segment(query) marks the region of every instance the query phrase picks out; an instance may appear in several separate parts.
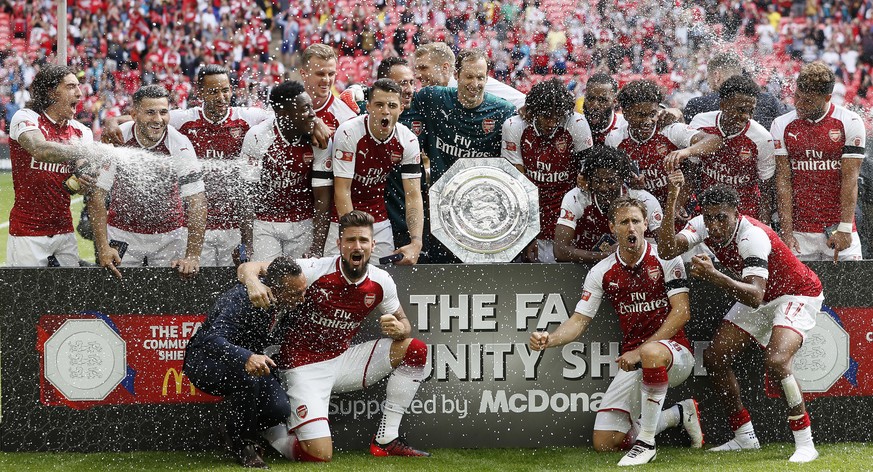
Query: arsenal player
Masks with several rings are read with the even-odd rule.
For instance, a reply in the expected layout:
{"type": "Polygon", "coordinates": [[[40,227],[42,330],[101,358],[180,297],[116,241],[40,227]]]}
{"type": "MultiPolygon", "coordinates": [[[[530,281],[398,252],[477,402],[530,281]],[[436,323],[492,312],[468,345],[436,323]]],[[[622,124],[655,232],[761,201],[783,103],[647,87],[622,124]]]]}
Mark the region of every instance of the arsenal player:
{"type": "Polygon", "coordinates": [[[604,144],[607,135],[614,130],[620,130],[627,127],[627,122],[622,114],[616,113],[615,108],[617,104],[616,96],[618,92],[618,84],[612,77],[605,73],[600,72],[592,75],[588,80],[586,84],[584,103],[584,114],[591,129],[594,144],[604,144]]]}
{"type": "MultiPolygon", "coordinates": [[[[724,184],[737,190],[740,197],[740,213],[754,216],[769,226],[773,209],[772,200],[772,178],[775,172],[774,148],[770,133],[761,125],[751,118],[755,110],[759,88],[751,78],[743,75],[734,75],[724,81],[719,91],[721,110],[699,113],[691,121],[691,127],[723,138],[723,147],[714,154],[703,155],[699,158],[700,168],[700,191],[718,184],[724,184]]],[[[683,156],[677,152],[678,159],[668,159],[667,168],[671,169],[677,166],[683,156]]]]}
{"type": "Polygon", "coordinates": [[[584,178],[587,183],[585,188],[574,186],[563,198],[560,208],[560,213],[553,224],[555,237],[554,248],[554,256],[558,262],[596,263],[612,254],[615,249],[615,240],[610,229],[607,211],[613,201],[626,194],[644,203],[647,210],[647,229],[644,236],[650,244],[655,244],[656,229],[661,225],[663,216],[660,204],[649,192],[630,188],[624,183],[630,179],[632,173],[630,163],[627,157],[622,151],[601,145],[596,145],[582,152],[582,171],[579,175],[584,178]]]}
{"type": "Polygon", "coordinates": [[[329,129],[332,135],[340,124],[358,115],[341,100],[337,99],[333,94],[337,71],[337,55],[333,48],[325,44],[317,43],[306,48],[302,55],[300,72],[306,93],[310,96],[316,115],[329,129]]]}
{"type": "MultiPolygon", "coordinates": [[[[423,212],[420,181],[421,177],[421,163],[418,137],[404,125],[397,122],[402,111],[400,86],[391,79],[378,79],[371,88],[367,105],[368,113],[341,124],[334,136],[333,159],[335,209],[338,215],[344,215],[354,209],[365,211],[374,217],[375,256],[382,257],[392,254],[402,254],[401,264],[416,264],[422,246],[423,212]],[[385,186],[390,172],[396,168],[400,169],[405,197],[406,220],[409,230],[410,243],[395,250],[392,230],[385,203],[385,186]]],[[[338,235],[338,225],[332,225],[327,239],[335,239],[338,235]]],[[[337,248],[325,250],[329,255],[336,255],[337,248]]]]}
{"type": "Polygon", "coordinates": [[[553,247],[555,228],[554,223],[558,218],[562,200],[568,191],[576,185],[575,177],[580,167],[580,152],[592,146],[591,133],[584,115],[573,112],[575,102],[572,95],[560,80],[552,79],[535,85],[527,96],[525,116],[515,115],[503,123],[502,156],[524,173],[538,188],[540,209],[540,234],[526,252],[532,255],[525,258],[532,262],[556,262],[553,247]]]}
{"type": "MultiPolygon", "coordinates": [[[[47,266],[52,257],[62,266],[78,266],[79,259],[70,210],[70,194],[64,187],[64,183],[76,169],[74,161],[76,156],[70,143],[88,143],[93,141],[92,131],[73,118],[82,95],[74,71],[68,67],[49,64],[40,69],[31,83],[32,102],[14,114],[9,126],[10,138],[9,144],[15,200],[10,215],[9,238],[7,244],[7,265],[12,267],[47,266]]],[[[85,184],[94,184],[93,176],[82,176],[85,184]]]]}
{"type": "Polygon", "coordinates": [[[300,82],[287,81],[271,89],[270,100],[275,116],[249,130],[244,139],[241,155],[243,180],[246,184],[248,197],[243,204],[244,217],[241,225],[242,241],[245,246],[253,248],[253,260],[268,261],[282,255],[297,258],[306,255],[321,256],[328,227],[333,188],[329,151],[312,145],[308,135],[314,130],[315,116],[311,99],[300,82]]]}
{"type": "Polygon", "coordinates": [[[696,401],[690,398],[661,411],[668,388],[681,384],[691,373],[695,361],[683,328],[690,318],[688,290],[684,266],[680,257],[666,259],[659,257],[656,247],[645,241],[647,208],[641,201],[625,196],[613,201],[609,209],[609,227],[618,242],[618,250],[594,266],[586,276],[582,295],[573,315],[553,332],[533,332],[529,340],[530,349],[537,351],[560,346],[573,341],[585,332],[596,314],[603,299],[609,300],[618,316],[623,336],[621,354],[615,361],[621,369],[605,392],[594,425],[593,441],[596,451],[615,451],[633,443],[632,449],[618,462],[620,466],[644,464],[656,457],[655,436],[666,428],[682,425],[691,437],[693,447],[702,447],[703,438],[696,401]],[[638,427],[633,421],[639,416],[638,427]]]}
{"type": "MultiPolygon", "coordinates": [[[[736,190],[717,184],[703,192],[699,198],[702,214],[693,218],[678,235],[667,225],[662,225],[658,248],[665,257],[675,257],[704,243],[727,270],[725,274],[714,267],[711,258],[706,254],[695,255],[691,261],[691,274],[724,290],[738,300],[725,316],[704,356],[704,364],[727,410],[734,438],[711,451],[755,449],[760,447],[748,412],[743,405],[733,365],[738,355],[756,344],[765,348],[765,366],[770,377],[780,382],[788,408],[788,423],[794,435],[796,450],[789,460],[793,462],[810,462],[818,457],[812,438],[809,415],[806,410],[800,388],[792,372],[793,361],[807,334],[814,327],[823,299],[822,286],[816,274],[796,258],[785,243],[766,225],[737,211],[740,201],[736,190]]],[[[670,173],[671,185],[664,217],[672,218],[684,179],[680,171],[670,173]]]]}
{"type": "Polygon", "coordinates": [[[623,150],[640,169],[643,188],[653,194],[663,206],[667,195],[667,172],[665,166],[665,158],[673,151],[684,157],[699,156],[717,151],[722,145],[721,139],[713,135],[696,130],[685,124],[674,123],[659,129],[657,124],[663,93],[654,82],[647,80],[638,80],[625,85],[617,96],[628,124],[627,128],[613,130],[606,138],[606,145],[623,150]]]}
{"type": "MultiPolygon", "coordinates": [[[[373,237],[373,218],[364,212],[354,210],[340,217],[339,257],[299,260],[308,284],[302,307],[293,318],[285,333],[277,363],[291,404],[292,413],[287,421],[291,436],[271,438],[272,444],[287,457],[302,461],[331,461],[333,451],[329,417],[329,398],[333,392],[351,391],[369,387],[389,375],[383,412],[378,431],[370,442],[370,453],[376,456],[429,456],[426,452],[414,449],[399,434],[399,425],[425,376],[428,348],[424,342],[411,337],[411,326],[399,301],[395,283],[387,272],[368,263],[375,244],[373,237]],[[361,324],[376,309],[381,315],[379,322],[384,338],[355,345],[350,344],[361,324]]],[[[269,268],[266,262],[241,264],[238,274],[255,306],[267,307],[277,298],[257,277],[269,268]]]]}
{"type": "Polygon", "coordinates": [[[854,221],[854,215],[858,191],[858,178],[864,154],[866,136],[863,123],[857,114],[829,101],[836,81],[833,72],[823,62],[807,63],[800,71],[794,96],[796,109],[774,120],[771,130],[775,145],[777,202],[783,240],[801,260],[860,260],[862,256],[860,241],[854,221]]]}
{"type": "Polygon", "coordinates": [[[169,125],[169,93],[161,85],[148,85],[140,88],[133,96],[132,121],[120,125],[124,146],[145,149],[161,157],[157,160],[129,161],[116,159],[104,165],[88,205],[94,230],[94,240],[99,264],[121,277],[117,266],[176,266],[182,275],[197,274],[206,221],[206,200],[201,166],[188,139],[169,125]],[[116,247],[110,245],[111,240],[127,243],[128,248],[123,262],[116,247]],[[107,215],[106,200],[107,194],[112,195],[107,215]]]}

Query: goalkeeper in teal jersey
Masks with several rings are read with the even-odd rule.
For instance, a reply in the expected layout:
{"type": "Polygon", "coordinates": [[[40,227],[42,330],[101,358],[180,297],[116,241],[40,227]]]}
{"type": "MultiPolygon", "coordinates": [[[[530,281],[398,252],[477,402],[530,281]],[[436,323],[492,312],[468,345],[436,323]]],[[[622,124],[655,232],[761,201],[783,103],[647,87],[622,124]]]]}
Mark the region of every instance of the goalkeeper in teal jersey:
{"type": "MultiPolygon", "coordinates": [[[[460,158],[501,157],[501,131],[503,122],[516,113],[515,106],[505,100],[484,92],[490,65],[485,52],[480,49],[465,49],[458,54],[455,64],[458,83],[458,88],[437,86],[425,87],[416,93],[412,103],[412,113],[421,119],[419,139],[423,153],[430,159],[429,184],[433,184],[460,158]]],[[[431,237],[426,242],[429,263],[444,263],[461,262],[435,238],[431,237]]],[[[417,127],[414,119],[411,129],[416,132],[417,127]]]]}

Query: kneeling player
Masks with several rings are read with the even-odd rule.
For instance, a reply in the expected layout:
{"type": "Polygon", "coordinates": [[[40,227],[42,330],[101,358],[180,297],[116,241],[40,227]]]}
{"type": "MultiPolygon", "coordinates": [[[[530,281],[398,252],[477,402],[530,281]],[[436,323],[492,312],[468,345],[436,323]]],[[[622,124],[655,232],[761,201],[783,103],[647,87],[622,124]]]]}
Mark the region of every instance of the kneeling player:
{"type": "MultiPolygon", "coordinates": [[[[793,462],[810,462],[818,457],[812,438],[810,422],[799,386],[792,372],[794,356],[801,346],[808,331],[814,327],[823,299],[822,285],[815,273],[801,262],[775,232],[760,222],[738,212],[739,198],[736,190],[718,184],[703,192],[699,198],[702,214],[692,219],[680,233],[674,235],[673,228],[662,225],[659,240],[661,253],[674,257],[704,243],[725,267],[742,278],[738,280],[717,270],[708,256],[700,255],[692,257],[691,274],[721,288],[738,300],[727,314],[704,355],[704,363],[709,376],[728,410],[730,423],[735,435],[734,439],[710,451],[723,451],[760,448],[749,414],[744,407],[740,395],[740,388],[732,366],[738,355],[756,343],[765,348],[765,366],[770,377],[780,381],[788,407],[788,421],[795,439],[796,450],[789,460],[793,462]]],[[[677,198],[685,181],[680,171],[675,171],[669,175],[671,184],[664,218],[673,217],[677,198]]]]}
{"type": "MultiPolygon", "coordinates": [[[[292,410],[283,431],[271,430],[268,441],[287,457],[302,461],[330,461],[332,457],[332,440],[328,420],[330,394],[358,390],[376,383],[389,374],[384,412],[377,434],[371,441],[370,450],[374,456],[429,456],[429,454],[410,447],[398,432],[401,419],[411,403],[425,375],[428,348],[422,341],[410,337],[411,326],[399,302],[395,284],[387,272],[368,263],[374,246],[372,215],[354,210],[339,218],[339,257],[298,260],[309,283],[305,301],[290,321],[284,336],[278,360],[279,374],[287,391],[292,410]],[[353,346],[351,342],[361,323],[376,308],[383,314],[379,321],[384,338],[353,346]]],[[[267,263],[248,263],[240,266],[238,274],[255,306],[269,305],[275,296],[257,278],[267,268],[267,263]]]]}
{"type": "Polygon", "coordinates": [[[684,267],[680,258],[665,260],[658,257],[657,249],[643,238],[646,228],[646,206],[638,200],[628,197],[620,197],[613,202],[609,211],[609,226],[618,241],[618,250],[592,268],[586,277],[582,296],[572,316],[552,333],[532,332],[529,343],[532,351],[568,344],[585,332],[604,297],[612,303],[623,331],[622,354],[616,361],[621,369],[604,395],[594,426],[593,443],[597,451],[614,451],[635,443],[630,451],[619,461],[619,466],[643,464],[651,461],[656,457],[655,436],[664,429],[682,424],[691,438],[693,447],[702,447],[703,438],[696,401],[687,399],[666,410],[660,410],[669,386],[679,385],[691,374],[694,358],[683,328],[690,318],[689,300],[684,267]],[[638,426],[631,421],[639,415],[638,426]]]}

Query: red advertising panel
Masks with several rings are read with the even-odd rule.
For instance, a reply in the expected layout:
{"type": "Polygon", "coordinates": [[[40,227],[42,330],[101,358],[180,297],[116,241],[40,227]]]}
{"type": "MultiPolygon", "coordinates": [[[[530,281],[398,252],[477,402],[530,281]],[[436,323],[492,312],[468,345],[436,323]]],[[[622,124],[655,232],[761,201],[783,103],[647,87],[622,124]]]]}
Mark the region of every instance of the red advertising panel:
{"type": "Polygon", "coordinates": [[[43,404],[81,409],[102,405],[172,403],[213,403],[221,399],[197,390],[182,372],[182,367],[186,344],[205,318],[204,314],[168,315],[106,315],[95,312],[77,314],[41,316],[38,323],[36,348],[40,355],[40,399],[43,404]]]}

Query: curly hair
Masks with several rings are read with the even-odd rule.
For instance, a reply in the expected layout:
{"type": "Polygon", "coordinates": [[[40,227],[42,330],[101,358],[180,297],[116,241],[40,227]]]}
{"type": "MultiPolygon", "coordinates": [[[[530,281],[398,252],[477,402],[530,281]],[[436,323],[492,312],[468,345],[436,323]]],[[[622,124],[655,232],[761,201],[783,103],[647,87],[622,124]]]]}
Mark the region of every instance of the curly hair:
{"type": "Polygon", "coordinates": [[[734,208],[738,207],[740,202],[737,190],[722,184],[718,184],[708,188],[699,195],[698,200],[700,206],[716,206],[724,204],[734,208]]]}
{"type": "Polygon", "coordinates": [[[650,80],[637,80],[629,83],[622,88],[617,95],[617,99],[623,110],[639,103],[662,103],[664,96],[663,92],[659,86],[650,80]]]}
{"type": "Polygon", "coordinates": [[[728,99],[734,96],[739,95],[747,96],[757,98],[761,88],[749,77],[741,74],[732,76],[724,81],[718,91],[720,99],[728,99]]]}
{"type": "Polygon", "coordinates": [[[822,62],[818,61],[804,65],[801,69],[796,82],[797,90],[806,93],[821,95],[828,95],[832,94],[835,83],[835,75],[827,65],[822,62]]]}
{"type": "Polygon", "coordinates": [[[537,84],[529,92],[525,100],[526,110],[531,117],[546,116],[550,116],[558,114],[569,114],[575,109],[575,101],[573,96],[561,80],[554,78],[537,84]]]}
{"type": "Polygon", "coordinates": [[[52,64],[47,64],[41,68],[32,81],[30,88],[32,98],[27,107],[38,113],[42,113],[55,102],[52,97],[52,93],[63,82],[65,77],[75,73],[73,69],[67,66],[52,64]]]}
{"type": "Polygon", "coordinates": [[[285,106],[293,106],[293,101],[300,95],[305,92],[304,85],[300,82],[288,80],[276,86],[270,91],[269,100],[269,104],[273,110],[280,110],[285,106]]]}

